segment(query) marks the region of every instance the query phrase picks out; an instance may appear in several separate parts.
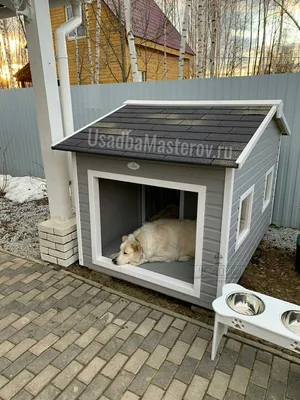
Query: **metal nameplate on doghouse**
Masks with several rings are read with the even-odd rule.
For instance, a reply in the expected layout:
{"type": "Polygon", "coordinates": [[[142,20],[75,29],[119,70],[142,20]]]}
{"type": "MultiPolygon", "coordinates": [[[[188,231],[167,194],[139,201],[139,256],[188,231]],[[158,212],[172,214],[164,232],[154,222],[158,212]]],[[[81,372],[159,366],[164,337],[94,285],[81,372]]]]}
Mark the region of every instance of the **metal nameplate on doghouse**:
{"type": "Polygon", "coordinates": [[[135,171],[136,169],[137,171],[140,167],[140,165],[138,163],[134,162],[131,162],[127,164],[128,168],[135,171]]]}

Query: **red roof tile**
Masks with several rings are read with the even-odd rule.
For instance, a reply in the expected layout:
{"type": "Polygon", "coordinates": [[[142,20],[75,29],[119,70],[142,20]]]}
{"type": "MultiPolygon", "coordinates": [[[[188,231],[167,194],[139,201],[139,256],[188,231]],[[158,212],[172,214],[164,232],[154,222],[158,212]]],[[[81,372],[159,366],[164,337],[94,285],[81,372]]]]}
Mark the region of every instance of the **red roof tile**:
{"type": "MultiPolygon", "coordinates": [[[[164,27],[165,15],[163,12],[154,0],[134,0],[132,3],[132,23],[134,36],[143,39],[162,45],[164,45],[164,27]]],[[[168,19],[167,22],[167,47],[177,50],[181,49],[180,48],[181,35],[168,19]]],[[[113,13],[117,16],[119,15],[119,0],[104,0],[113,13]]],[[[124,14],[124,0],[120,0],[122,20],[125,21],[124,14]]],[[[194,53],[190,46],[186,45],[186,53],[194,55],[194,53]]]]}

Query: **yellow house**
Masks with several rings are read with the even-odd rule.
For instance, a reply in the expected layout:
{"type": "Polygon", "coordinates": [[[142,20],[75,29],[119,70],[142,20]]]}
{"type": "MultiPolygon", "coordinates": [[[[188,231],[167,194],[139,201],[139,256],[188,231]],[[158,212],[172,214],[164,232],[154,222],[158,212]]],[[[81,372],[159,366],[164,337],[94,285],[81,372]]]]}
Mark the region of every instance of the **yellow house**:
{"type": "MultiPolygon", "coordinates": [[[[76,32],[72,32],[67,39],[70,79],[71,84],[111,83],[131,81],[132,77],[130,65],[130,60],[124,20],[124,0],[95,0],[90,4],[84,4],[82,10],[83,22],[76,32]]],[[[178,64],[181,35],[166,17],[154,0],[134,0],[132,4],[132,26],[135,40],[138,63],[141,79],[149,81],[169,79],[178,79],[178,64]]],[[[70,7],[51,8],[51,21],[54,38],[56,28],[72,17],[70,7]]],[[[194,64],[194,52],[187,44],[186,48],[184,68],[184,78],[189,78],[193,72],[194,64]]]]}

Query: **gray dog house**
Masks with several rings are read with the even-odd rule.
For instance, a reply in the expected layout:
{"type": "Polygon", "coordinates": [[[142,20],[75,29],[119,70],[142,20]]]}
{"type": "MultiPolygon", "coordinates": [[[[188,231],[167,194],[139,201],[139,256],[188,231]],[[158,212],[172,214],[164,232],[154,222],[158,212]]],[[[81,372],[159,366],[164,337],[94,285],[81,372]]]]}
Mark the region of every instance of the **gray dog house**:
{"type": "Polygon", "coordinates": [[[74,179],[80,264],[97,271],[209,308],[225,283],[238,281],[269,225],[271,220],[281,138],[281,134],[289,134],[289,129],[283,114],[281,101],[128,101],[122,106],[52,146],[52,149],[73,152],[74,179]],[[122,236],[132,232],[144,222],[162,216],[196,219],[196,250],[195,259],[185,262],[163,263],[147,263],[140,266],[127,265],[117,266],[112,263],[110,255],[118,251],[122,236]]]}

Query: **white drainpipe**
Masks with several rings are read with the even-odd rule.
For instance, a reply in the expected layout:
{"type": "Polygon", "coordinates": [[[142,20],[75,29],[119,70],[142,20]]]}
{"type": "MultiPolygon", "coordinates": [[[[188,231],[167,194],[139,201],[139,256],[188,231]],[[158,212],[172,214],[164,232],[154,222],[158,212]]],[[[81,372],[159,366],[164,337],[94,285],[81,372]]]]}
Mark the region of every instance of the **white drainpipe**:
{"type": "Polygon", "coordinates": [[[60,26],[56,30],[56,48],[58,64],[59,79],[60,83],[61,105],[63,124],[64,136],[68,136],[74,132],[74,128],[71,93],[69,73],[67,49],[66,40],[66,36],[78,27],[82,23],[81,4],[81,0],[70,0],[70,4],[72,9],[73,18],[60,26]]]}

